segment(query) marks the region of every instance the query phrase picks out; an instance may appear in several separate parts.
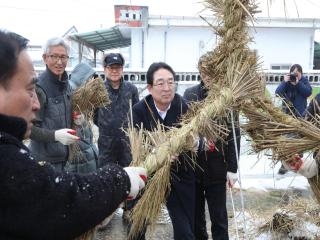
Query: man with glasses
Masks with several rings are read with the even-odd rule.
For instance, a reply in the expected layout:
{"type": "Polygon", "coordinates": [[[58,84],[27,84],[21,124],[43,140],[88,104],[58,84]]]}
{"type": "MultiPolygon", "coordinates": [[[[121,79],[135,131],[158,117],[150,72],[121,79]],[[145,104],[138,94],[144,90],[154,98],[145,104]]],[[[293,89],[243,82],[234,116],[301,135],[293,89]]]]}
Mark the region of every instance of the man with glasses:
{"type": "MultiPolygon", "coordinates": [[[[186,112],[188,107],[185,101],[180,95],[175,92],[175,74],[171,66],[163,62],[152,63],[147,72],[147,88],[150,94],[133,107],[133,123],[135,127],[139,128],[143,127],[145,130],[152,131],[156,128],[158,121],[166,129],[173,127],[177,127],[182,114],[186,112]]],[[[175,240],[185,239],[186,240],[191,240],[195,239],[193,232],[194,224],[194,192],[195,182],[194,171],[190,162],[191,157],[184,153],[172,164],[171,177],[171,190],[167,198],[166,204],[172,222],[175,240]]],[[[145,239],[145,232],[143,230],[135,240],[141,240],[145,239]]]]}
{"type": "Polygon", "coordinates": [[[55,171],[50,164],[39,164],[34,160],[29,150],[23,143],[23,139],[29,138],[32,126],[40,107],[35,88],[37,80],[31,59],[27,52],[27,46],[28,40],[14,33],[0,30],[0,154],[0,186],[1,192],[0,217],[1,221],[0,234],[0,239],[34,239],[58,240],[71,239],[83,239],[80,235],[93,228],[107,217],[126,199],[135,197],[145,184],[142,178],[147,179],[146,169],[139,167],[128,167],[123,169],[115,164],[109,164],[105,167],[92,174],[82,175],[55,171]]]}
{"type": "Polygon", "coordinates": [[[111,101],[111,105],[106,108],[101,108],[96,111],[94,123],[98,126],[99,130],[98,149],[99,147],[99,161],[98,163],[99,167],[104,166],[106,163],[111,162],[118,164],[123,167],[125,167],[129,165],[131,161],[131,153],[128,139],[122,129],[128,127],[128,114],[130,109],[130,105],[132,106],[139,101],[139,99],[137,87],[130,83],[123,80],[122,76],[124,63],[125,63],[123,56],[118,53],[109,53],[104,58],[103,62],[106,78],[105,85],[111,101]]]}
{"type": "Polygon", "coordinates": [[[39,76],[39,80],[37,84],[37,93],[40,104],[40,110],[37,114],[37,120],[32,128],[30,148],[33,155],[38,162],[46,161],[52,164],[58,171],[62,171],[68,159],[68,145],[74,143],[80,139],[75,135],[75,131],[71,129],[72,112],[71,105],[71,88],[68,82],[68,75],[65,70],[69,57],[69,47],[65,41],[61,38],[50,38],[47,42],[43,49],[44,51],[42,57],[46,65],[46,70],[39,76]]]}

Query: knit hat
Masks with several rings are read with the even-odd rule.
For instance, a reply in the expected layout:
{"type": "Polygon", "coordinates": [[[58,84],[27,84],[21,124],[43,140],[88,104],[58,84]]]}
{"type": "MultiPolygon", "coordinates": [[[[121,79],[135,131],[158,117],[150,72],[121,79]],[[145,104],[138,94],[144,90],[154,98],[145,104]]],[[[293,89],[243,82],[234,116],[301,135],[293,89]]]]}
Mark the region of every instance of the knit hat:
{"type": "Polygon", "coordinates": [[[86,63],[79,63],[79,64],[75,66],[75,67],[71,73],[71,77],[69,81],[70,84],[73,90],[78,88],[88,80],[92,77],[95,72],[93,68],[89,65],[86,63]]]}

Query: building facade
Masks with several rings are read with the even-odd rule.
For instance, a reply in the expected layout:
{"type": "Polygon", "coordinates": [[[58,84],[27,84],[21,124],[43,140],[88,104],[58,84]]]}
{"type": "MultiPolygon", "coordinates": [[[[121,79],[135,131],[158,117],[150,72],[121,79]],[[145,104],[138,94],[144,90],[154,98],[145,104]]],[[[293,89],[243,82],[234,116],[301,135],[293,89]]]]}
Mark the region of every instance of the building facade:
{"type": "MultiPolygon", "coordinates": [[[[165,61],[179,71],[195,71],[199,57],[204,53],[213,49],[217,45],[219,40],[208,24],[199,17],[150,16],[145,27],[136,28],[131,28],[131,46],[129,47],[130,63],[129,67],[133,69],[146,69],[153,61],[165,61]]],[[[253,50],[257,51],[259,57],[261,58],[263,69],[268,70],[288,70],[292,64],[297,63],[301,64],[303,68],[309,70],[313,69],[314,43],[315,30],[320,29],[320,19],[296,19],[274,18],[258,18],[254,27],[250,27],[249,31],[254,40],[250,45],[253,50]]],[[[213,19],[208,19],[209,22],[213,22],[213,19]]]]}

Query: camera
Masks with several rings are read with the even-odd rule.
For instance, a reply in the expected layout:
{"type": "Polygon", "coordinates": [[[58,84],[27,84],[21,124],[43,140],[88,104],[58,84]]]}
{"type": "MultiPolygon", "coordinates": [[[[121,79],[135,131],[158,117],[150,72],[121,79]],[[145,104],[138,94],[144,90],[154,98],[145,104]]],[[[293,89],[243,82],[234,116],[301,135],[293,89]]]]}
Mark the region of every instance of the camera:
{"type": "Polygon", "coordinates": [[[290,81],[292,82],[296,82],[296,74],[292,72],[290,74],[290,81]]]}

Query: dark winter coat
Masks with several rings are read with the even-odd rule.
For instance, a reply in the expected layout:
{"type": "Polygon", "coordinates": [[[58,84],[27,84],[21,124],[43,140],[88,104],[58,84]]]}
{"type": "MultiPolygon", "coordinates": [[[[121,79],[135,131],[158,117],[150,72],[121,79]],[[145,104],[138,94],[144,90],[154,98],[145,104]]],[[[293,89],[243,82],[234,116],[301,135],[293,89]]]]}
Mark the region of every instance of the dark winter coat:
{"type": "MultiPolygon", "coordinates": [[[[204,185],[209,185],[213,183],[224,182],[226,181],[226,177],[227,171],[231,172],[236,173],[238,168],[237,165],[236,151],[231,124],[232,123],[227,123],[229,127],[230,132],[227,138],[225,143],[219,141],[215,142],[216,150],[212,152],[206,151],[200,151],[198,154],[198,163],[203,170],[197,168],[197,177],[204,181],[204,185]]],[[[204,100],[207,96],[207,91],[204,87],[202,82],[199,84],[189,88],[185,90],[184,97],[187,101],[191,102],[195,102],[204,100]]],[[[235,130],[237,138],[237,148],[240,152],[240,131],[238,121],[236,121],[235,126],[235,130]]]]}
{"type": "Polygon", "coordinates": [[[275,91],[275,94],[281,97],[286,101],[289,106],[289,108],[284,104],[283,103],[283,108],[284,112],[288,114],[292,111],[294,115],[298,117],[302,117],[305,110],[307,106],[307,99],[312,93],[312,88],[308,80],[308,79],[303,76],[302,77],[296,85],[294,85],[289,82],[282,81],[275,91]]]}
{"type": "Polygon", "coordinates": [[[72,113],[71,104],[71,97],[72,91],[68,81],[68,77],[65,71],[61,80],[47,68],[39,77],[37,92],[42,92],[41,97],[39,94],[40,106],[40,110],[37,116],[37,124],[32,129],[30,146],[30,150],[37,161],[46,161],[53,164],[64,163],[68,160],[68,147],[59,142],[55,141],[54,136],[54,131],[65,128],[71,128],[72,113]]]}
{"type": "Polygon", "coordinates": [[[41,165],[33,160],[27,147],[23,145],[22,140],[25,133],[27,124],[23,119],[5,116],[0,114],[0,187],[1,191],[0,206],[0,239],[13,240],[71,240],[97,225],[105,218],[111,214],[127,196],[130,189],[130,180],[125,171],[116,165],[110,164],[93,174],[83,175],[56,172],[49,164],[41,165]]]}
{"type": "MultiPolygon", "coordinates": [[[[149,131],[153,131],[157,126],[158,122],[169,129],[171,127],[179,127],[178,124],[182,114],[186,112],[188,108],[186,103],[180,95],[176,94],[174,98],[164,120],[160,117],[154,103],[153,99],[151,95],[149,95],[142,100],[133,107],[133,125],[138,128],[143,124],[143,128],[149,131]]],[[[188,170],[190,167],[190,163],[187,162],[188,157],[180,157],[181,165],[177,166],[176,170],[177,170],[176,174],[185,175],[185,170],[188,170]]],[[[190,176],[185,176],[188,178],[190,176]]]]}
{"type": "MultiPolygon", "coordinates": [[[[175,239],[193,239],[194,217],[194,197],[195,177],[192,163],[189,162],[190,158],[186,153],[179,156],[179,163],[172,164],[171,171],[171,190],[169,195],[167,198],[167,206],[173,225],[175,239]]],[[[187,104],[181,96],[176,93],[164,120],[159,115],[151,95],[149,95],[142,100],[133,107],[133,122],[135,127],[140,128],[143,122],[143,128],[149,131],[153,131],[156,128],[158,121],[165,127],[169,128],[173,126],[177,127],[182,114],[186,112],[188,108],[187,104]]]]}
{"type": "Polygon", "coordinates": [[[105,163],[110,162],[118,163],[122,160],[122,166],[127,166],[131,161],[131,157],[130,150],[128,146],[128,140],[122,128],[128,128],[128,115],[130,107],[130,102],[131,100],[132,106],[139,101],[139,97],[137,87],[130,83],[122,80],[121,81],[119,89],[113,89],[109,80],[105,80],[105,85],[109,95],[111,102],[110,106],[103,108],[99,108],[95,115],[94,123],[98,126],[99,130],[98,148],[99,150],[99,166],[103,166],[105,163]],[[125,155],[121,154],[121,159],[116,159],[119,154],[119,150],[126,153],[125,155]]]}

